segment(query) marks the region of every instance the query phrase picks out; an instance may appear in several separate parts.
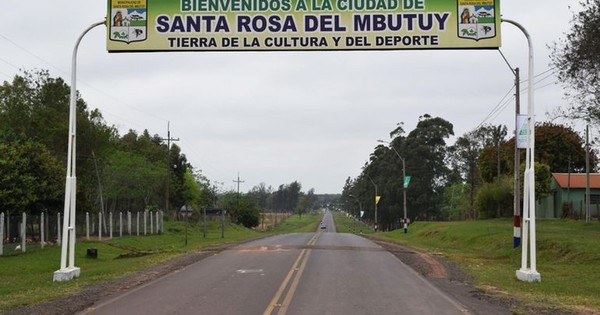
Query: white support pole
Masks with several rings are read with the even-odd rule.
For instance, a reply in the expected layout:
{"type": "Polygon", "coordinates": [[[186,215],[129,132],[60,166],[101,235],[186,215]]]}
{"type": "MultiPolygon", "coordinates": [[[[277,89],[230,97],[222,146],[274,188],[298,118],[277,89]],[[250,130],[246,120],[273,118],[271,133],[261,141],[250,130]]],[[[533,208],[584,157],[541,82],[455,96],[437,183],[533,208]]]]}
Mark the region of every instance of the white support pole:
{"type": "Polygon", "coordinates": [[[76,67],[77,51],[80,43],[85,34],[93,28],[97,26],[106,24],[106,20],[95,23],[90,26],[79,36],[73,49],[72,59],[70,95],[69,118],[68,147],[64,206],[63,231],[61,249],[61,258],[60,269],[54,272],[53,281],[66,281],[70,280],[74,277],[79,277],[81,268],[75,267],[74,257],[75,245],[75,237],[76,193],[76,100],[77,96],[76,83],[76,67]],[[67,269],[67,251],[69,259],[67,269]]]}
{"type": "Polygon", "coordinates": [[[526,161],[524,177],[524,193],[523,222],[522,227],[523,231],[522,246],[522,264],[520,269],[516,271],[516,275],[519,280],[529,282],[541,282],[541,276],[536,269],[536,229],[535,225],[536,221],[535,202],[535,162],[534,158],[535,146],[535,121],[533,76],[534,68],[534,57],[532,40],[529,34],[522,25],[514,21],[506,19],[502,19],[502,21],[512,24],[519,28],[524,34],[527,40],[529,49],[528,58],[528,143],[526,151],[526,161]],[[530,257],[530,265],[528,269],[527,265],[527,257],[528,253],[530,257]],[[526,244],[529,236],[529,246],[526,244]]]}
{"type": "MultiPolygon", "coordinates": [[[[44,221],[44,213],[42,210],[40,217],[40,244],[42,249],[44,249],[45,244],[44,221]]],[[[1,236],[1,232],[0,234],[1,236]]]]}
{"type": "Polygon", "coordinates": [[[21,250],[23,253],[26,252],[26,214],[24,211],[22,214],[21,233],[21,250]]]}

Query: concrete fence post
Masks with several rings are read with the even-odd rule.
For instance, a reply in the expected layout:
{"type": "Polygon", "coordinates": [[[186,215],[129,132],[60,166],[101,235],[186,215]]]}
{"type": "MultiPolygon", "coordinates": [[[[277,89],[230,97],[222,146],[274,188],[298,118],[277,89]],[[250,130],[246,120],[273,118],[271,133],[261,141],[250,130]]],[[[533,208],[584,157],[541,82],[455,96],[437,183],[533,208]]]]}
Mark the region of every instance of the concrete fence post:
{"type": "Polygon", "coordinates": [[[44,223],[44,212],[42,211],[40,215],[40,244],[42,249],[44,249],[45,243],[44,223]]]}
{"type": "Polygon", "coordinates": [[[98,239],[101,240],[102,240],[102,212],[99,212],[98,219],[98,239]]]}
{"type": "Polygon", "coordinates": [[[140,234],[140,212],[138,211],[136,211],[136,233],[138,237],[140,234]]]}
{"type": "Polygon", "coordinates": [[[152,212],[149,212],[150,222],[150,234],[154,234],[153,223],[153,217],[152,212]]]}
{"type": "Polygon", "coordinates": [[[5,222],[4,217],[4,213],[0,213],[0,256],[4,255],[3,254],[4,235],[4,228],[5,222]]]}
{"type": "Polygon", "coordinates": [[[61,234],[61,214],[59,211],[57,214],[57,244],[60,245],[61,245],[61,239],[62,241],[61,234]]]}
{"type": "Polygon", "coordinates": [[[147,210],[144,210],[143,218],[144,230],[144,235],[147,235],[147,210]]]}
{"type": "Polygon", "coordinates": [[[123,233],[122,234],[123,230],[123,226],[122,213],[120,210],[119,215],[119,237],[122,237],[123,233]]]}
{"type": "Polygon", "coordinates": [[[160,234],[162,231],[162,222],[160,220],[160,210],[156,212],[156,218],[157,226],[156,231],[157,229],[157,234],[160,234]]]}
{"type": "Polygon", "coordinates": [[[26,214],[24,211],[22,215],[21,234],[21,250],[23,253],[26,252],[26,214]]]}
{"type": "Polygon", "coordinates": [[[127,223],[128,229],[128,233],[131,237],[132,231],[132,225],[131,218],[132,220],[131,213],[129,210],[127,213],[127,223]]]}
{"type": "Polygon", "coordinates": [[[113,237],[113,213],[111,212],[109,212],[109,239],[112,239],[113,237]]]}
{"type": "Polygon", "coordinates": [[[90,225],[89,216],[89,212],[86,212],[86,239],[89,240],[90,236],[89,238],[90,232],[90,227],[89,223],[90,225]]]}

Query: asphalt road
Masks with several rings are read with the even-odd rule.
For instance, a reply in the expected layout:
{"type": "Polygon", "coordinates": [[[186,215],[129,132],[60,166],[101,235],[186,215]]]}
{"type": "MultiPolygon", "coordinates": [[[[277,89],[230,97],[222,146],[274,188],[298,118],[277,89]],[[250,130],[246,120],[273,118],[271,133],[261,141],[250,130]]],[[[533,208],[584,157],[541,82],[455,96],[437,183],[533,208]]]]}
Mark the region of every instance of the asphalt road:
{"type": "Polygon", "coordinates": [[[229,249],[123,294],[97,303],[81,314],[301,314],[470,314],[465,308],[433,286],[429,282],[379,246],[368,240],[352,234],[335,233],[335,226],[330,213],[325,213],[323,221],[327,228],[311,233],[300,233],[275,236],[251,242],[229,249]]]}

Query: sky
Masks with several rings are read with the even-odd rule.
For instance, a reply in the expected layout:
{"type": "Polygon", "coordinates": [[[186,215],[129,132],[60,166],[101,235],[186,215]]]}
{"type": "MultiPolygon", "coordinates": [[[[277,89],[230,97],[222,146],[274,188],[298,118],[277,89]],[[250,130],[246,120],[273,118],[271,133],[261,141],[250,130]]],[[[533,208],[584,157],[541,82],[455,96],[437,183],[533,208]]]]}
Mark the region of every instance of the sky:
{"type": "MultiPolygon", "coordinates": [[[[347,178],[358,176],[380,138],[389,141],[389,133],[401,122],[407,133],[415,128],[421,115],[445,118],[454,125],[455,136],[448,143],[482,124],[507,125],[510,134],[514,128],[514,76],[498,50],[427,50],[304,52],[192,52],[108,53],[106,47],[106,28],[102,26],[91,30],[82,40],[77,58],[77,89],[90,108],[99,108],[107,124],[116,126],[122,136],[131,128],[139,133],[146,129],[153,135],[167,136],[167,126],[190,163],[223,190],[237,189],[236,182],[239,173],[241,191],[248,191],[262,182],[275,188],[299,180],[304,191],[314,188],[317,194],[340,193],[347,178]]],[[[9,81],[22,70],[47,69],[52,77],[61,77],[70,84],[72,52],[77,38],[88,26],[105,19],[107,2],[84,0],[23,1],[19,0],[1,0],[0,5],[0,82],[9,81]]],[[[533,41],[535,82],[534,97],[536,121],[552,119],[547,113],[568,105],[550,63],[551,45],[568,33],[573,13],[580,9],[577,1],[556,0],[538,1],[503,0],[500,9],[503,18],[516,21],[525,27],[533,41]]],[[[520,67],[522,80],[527,78],[528,47],[524,34],[513,25],[501,23],[501,52],[513,68],[520,67]]],[[[527,95],[522,94],[522,113],[526,113],[527,95]]]]}

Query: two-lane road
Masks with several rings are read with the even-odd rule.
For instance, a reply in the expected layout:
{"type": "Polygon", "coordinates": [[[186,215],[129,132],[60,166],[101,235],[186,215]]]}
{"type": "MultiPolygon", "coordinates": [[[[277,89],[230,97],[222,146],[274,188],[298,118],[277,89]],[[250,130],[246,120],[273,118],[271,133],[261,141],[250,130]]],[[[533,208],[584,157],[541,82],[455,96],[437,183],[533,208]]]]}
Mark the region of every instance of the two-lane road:
{"type": "Polygon", "coordinates": [[[330,214],[326,212],[323,221],[328,228],[316,232],[281,235],[250,242],[227,250],[121,295],[99,302],[84,312],[84,314],[469,314],[465,308],[434,287],[427,281],[388,252],[367,239],[351,234],[335,233],[335,225],[330,214]]]}

